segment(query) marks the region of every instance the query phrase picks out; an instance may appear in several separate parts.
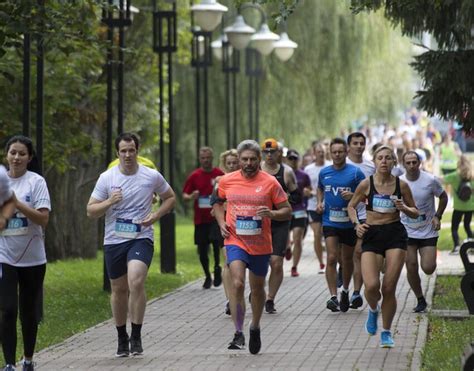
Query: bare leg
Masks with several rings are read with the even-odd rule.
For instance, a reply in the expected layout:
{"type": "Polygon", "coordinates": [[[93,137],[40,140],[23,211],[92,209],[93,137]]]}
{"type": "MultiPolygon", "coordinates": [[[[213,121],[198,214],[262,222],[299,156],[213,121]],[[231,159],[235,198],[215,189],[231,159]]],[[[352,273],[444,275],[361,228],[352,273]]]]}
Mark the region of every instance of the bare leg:
{"type": "Polygon", "coordinates": [[[146,303],[145,281],[147,276],[148,268],[146,264],[138,260],[130,260],[128,263],[128,285],[130,292],[128,300],[128,305],[130,313],[130,319],[133,324],[142,324],[144,318],[146,303]]]}
{"type": "Polygon", "coordinates": [[[343,244],[341,249],[342,274],[343,276],[343,287],[344,289],[348,289],[352,277],[353,271],[353,263],[354,247],[353,247],[343,244]]]}
{"type": "MultiPolygon", "coordinates": [[[[268,282],[268,286],[269,286],[267,298],[269,300],[274,300],[280,287],[283,280],[283,257],[275,255],[271,255],[270,264],[271,270],[268,282]]],[[[253,291],[252,293],[252,299],[253,297],[253,291]]]]}
{"type": "Polygon", "coordinates": [[[331,296],[337,296],[337,272],[336,267],[338,259],[339,251],[339,238],[336,236],[331,236],[326,238],[327,257],[326,276],[327,283],[331,296]]]}
{"type": "Polygon", "coordinates": [[[361,267],[362,275],[365,287],[365,297],[370,307],[373,311],[377,310],[378,303],[381,297],[380,288],[380,267],[383,260],[383,256],[372,252],[364,252],[361,257],[361,267]]]}
{"type": "Polygon", "coordinates": [[[253,272],[249,271],[249,282],[252,294],[251,306],[252,308],[252,321],[251,326],[255,328],[260,328],[260,321],[263,311],[265,299],[265,288],[264,290],[265,282],[265,276],[256,276],[253,272]]]}
{"type": "Polygon", "coordinates": [[[361,263],[362,247],[361,249],[362,243],[362,239],[357,239],[357,242],[354,250],[353,259],[353,275],[354,287],[354,291],[360,291],[362,287],[363,282],[362,280],[361,263]]]}
{"type": "Polygon", "coordinates": [[[389,330],[391,326],[397,308],[396,293],[396,288],[400,274],[406,258],[406,250],[398,249],[390,249],[386,251],[386,271],[383,278],[382,287],[382,292],[383,298],[381,307],[382,311],[382,320],[384,329],[389,330]]]}
{"type": "Polygon", "coordinates": [[[293,244],[294,242],[293,249],[293,267],[297,267],[299,263],[301,257],[302,251],[302,242],[303,238],[304,228],[298,227],[297,227],[293,229],[293,244]]]}
{"type": "Polygon", "coordinates": [[[110,299],[112,312],[116,327],[125,326],[127,321],[128,307],[128,296],[129,290],[128,286],[127,273],[119,278],[110,280],[111,286],[111,295],[110,299]]]}
{"type": "MultiPolygon", "coordinates": [[[[229,266],[229,271],[231,279],[232,284],[228,287],[229,291],[229,298],[231,311],[231,315],[237,332],[242,332],[244,322],[245,314],[245,302],[244,298],[245,280],[245,276],[246,264],[242,261],[236,260],[231,262],[229,266]]],[[[254,296],[252,292],[252,301],[254,296]]]]}
{"type": "Polygon", "coordinates": [[[418,265],[418,251],[417,246],[413,245],[409,245],[407,249],[406,259],[407,277],[408,281],[413,292],[416,298],[421,298],[422,294],[421,282],[418,270],[419,266],[418,265]]]}

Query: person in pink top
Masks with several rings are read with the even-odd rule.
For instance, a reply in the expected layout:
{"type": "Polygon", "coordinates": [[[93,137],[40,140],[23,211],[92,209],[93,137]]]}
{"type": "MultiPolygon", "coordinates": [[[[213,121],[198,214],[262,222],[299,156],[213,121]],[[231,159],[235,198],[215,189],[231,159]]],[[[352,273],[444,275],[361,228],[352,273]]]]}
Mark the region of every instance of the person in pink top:
{"type": "Polygon", "coordinates": [[[245,338],[242,332],[245,315],[245,302],[244,298],[245,278],[245,269],[249,268],[249,281],[252,294],[252,320],[250,327],[249,352],[256,355],[261,349],[260,328],[259,322],[263,311],[265,296],[265,277],[268,271],[270,256],[272,252],[271,220],[289,220],[291,216],[291,209],[287,195],[274,177],[260,170],[261,152],[259,144],[252,140],[244,140],[237,148],[241,170],[227,174],[220,179],[217,194],[217,198],[213,203],[214,212],[222,234],[225,239],[224,244],[226,248],[227,260],[232,280],[232,286],[230,290],[230,309],[236,332],[227,349],[243,349],[245,345],[245,338]],[[226,201],[226,214],[224,207],[226,201]]]}

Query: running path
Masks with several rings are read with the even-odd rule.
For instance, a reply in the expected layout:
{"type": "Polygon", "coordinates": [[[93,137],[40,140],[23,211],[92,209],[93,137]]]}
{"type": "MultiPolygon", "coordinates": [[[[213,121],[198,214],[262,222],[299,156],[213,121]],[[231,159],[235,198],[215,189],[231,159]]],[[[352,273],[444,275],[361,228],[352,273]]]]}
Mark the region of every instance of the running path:
{"type": "MultiPolygon", "coordinates": [[[[233,328],[230,318],[224,314],[224,297],[222,288],[206,290],[201,289],[201,280],[189,284],[159,299],[152,300],[148,304],[143,332],[144,356],[114,359],[116,348],[116,332],[111,320],[100,324],[38,353],[35,357],[38,369],[57,370],[73,369],[82,370],[232,370],[240,370],[250,368],[261,370],[326,370],[381,370],[417,370],[421,367],[419,355],[426,338],[427,326],[426,316],[410,313],[416,304],[403,271],[397,290],[398,307],[393,326],[395,345],[393,349],[379,349],[379,336],[370,337],[365,333],[366,305],[360,310],[350,310],[346,313],[333,313],[326,309],[326,301],[329,296],[324,275],[317,274],[318,269],[312,248],[312,235],[308,235],[304,244],[304,250],[299,269],[300,277],[294,278],[289,276],[290,264],[285,261],[285,278],[276,301],[277,313],[271,315],[264,313],[262,321],[262,349],[259,355],[253,356],[247,351],[228,351],[227,346],[233,335],[233,328]]],[[[422,285],[427,294],[427,299],[430,303],[435,280],[431,277],[423,280],[422,285]]],[[[251,317],[247,313],[246,325],[251,317]]],[[[248,326],[245,334],[248,341],[248,326]]]]}

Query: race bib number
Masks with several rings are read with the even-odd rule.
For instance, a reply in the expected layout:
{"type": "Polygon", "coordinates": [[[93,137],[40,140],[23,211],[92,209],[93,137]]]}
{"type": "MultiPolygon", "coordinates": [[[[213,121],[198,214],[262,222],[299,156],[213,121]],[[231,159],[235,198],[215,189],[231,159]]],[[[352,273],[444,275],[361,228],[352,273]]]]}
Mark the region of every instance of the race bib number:
{"type": "Polygon", "coordinates": [[[236,235],[257,235],[261,234],[262,230],[262,221],[261,217],[255,216],[236,216],[236,235]]]}
{"type": "Polygon", "coordinates": [[[339,222],[337,223],[349,222],[349,217],[346,208],[339,209],[341,208],[335,209],[337,208],[331,208],[329,211],[329,220],[332,222],[339,222]]]}
{"type": "Polygon", "coordinates": [[[307,218],[307,214],[306,210],[301,210],[297,211],[293,211],[292,214],[294,219],[296,219],[307,218]]]}
{"type": "Polygon", "coordinates": [[[117,220],[116,218],[115,229],[115,235],[118,237],[126,238],[128,239],[132,239],[136,238],[141,231],[141,225],[135,220],[118,218],[117,220]]]}
{"type": "Polygon", "coordinates": [[[411,218],[407,217],[405,220],[408,227],[413,228],[418,228],[424,226],[428,224],[428,221],[426,217],[426,214],[420,214],[418,218],[411,218]]]}
{"type": "Polygon", "coordinates": [[[396,212],[396,208],[392,198],[395,198],[396,200],[396,196],[386,195],[382,195],[376,194],[373,198],[373,211],[375,211],[381,213],[391,213],[396,212]]]}
{"type": "Polygon", "coordinates": [[[210,208],[212,207],[210,201],[211,200],[210,196],[200,196],[198,199],[198,207],[201,208],[210,208]]]}
{"type": "Polygon", "coordinates": [[[1,232],[0,231],[0,235],[5,236],[16,236],[27,235],[28,233],[28,219],[25,217],[21,217],[17,215],[8,220],[8,224],[6,228],[1,232]]]}

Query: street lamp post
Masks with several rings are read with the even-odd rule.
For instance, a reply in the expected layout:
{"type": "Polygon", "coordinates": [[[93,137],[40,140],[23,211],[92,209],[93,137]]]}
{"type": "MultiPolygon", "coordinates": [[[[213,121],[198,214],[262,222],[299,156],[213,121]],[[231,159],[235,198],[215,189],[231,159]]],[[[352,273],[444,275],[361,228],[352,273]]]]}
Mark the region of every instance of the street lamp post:
{"type": "MultiPolygon", "coordinates": [[[[172,10],[167,11],[158,9],[156,0],[153,3],[154,10],[153,15],[153,49],[158,54],[159,60],[159,90],[160,94],[159,103],[160,141],[160,170],[165,177],[164,125],[164,74],[163,63],[166,54],[168,77],[168,90],[167,94],[168,102],[168,128],[169,132],[168,159],[168,181],[171,187],[174,188],[174,158],[175,151],[173,99],[172,84],[173,73],[172,66],[172,53],[176,52],[177,48],[177,22],[176,3],[172,0],[172,10]]],[[[162,273],[176,273],[175,211],[167,214],[160,219],[160,267],[162,273]]]]}
{"type": "Polygon", "coordinates": [[[250,137],[255,139],[258,143],[259,139],[259,79],[263,77],[262,60],[260,53],[254,49],[247,47],[245,54],[246,67],[245,72],[249,82],[248,106],[249,124],[249,133],[250,137]],[[255,100],[255,106],[253,103],[255,100]]]}
{"type": "MultiPolygon", "coordinates": [[[[126,27],[130,26],[132,22],[132,8],[138,13],[138,9],[131,7],[131,0],[108,0],[104,6],[102,12],[102,21],[107,27],[107,57],[106,64],[107,86],[106,115],[107,113],[105,167],[107,168],[112,159],[113,123],[113,77],[114,55],[114,29],[118,27],[119,33],[119,37],[118,66],[117,70],[118,74],[117,89],[117,130],[118,134],[122,133],[124,128],[123,111],[123,90],[124,58],[123,51],[125,47],[124,31],[126,27]]],[[[111,290],[110,283],[104,257],[103,266],[103,288],[106,292],[111,290]]]]}

